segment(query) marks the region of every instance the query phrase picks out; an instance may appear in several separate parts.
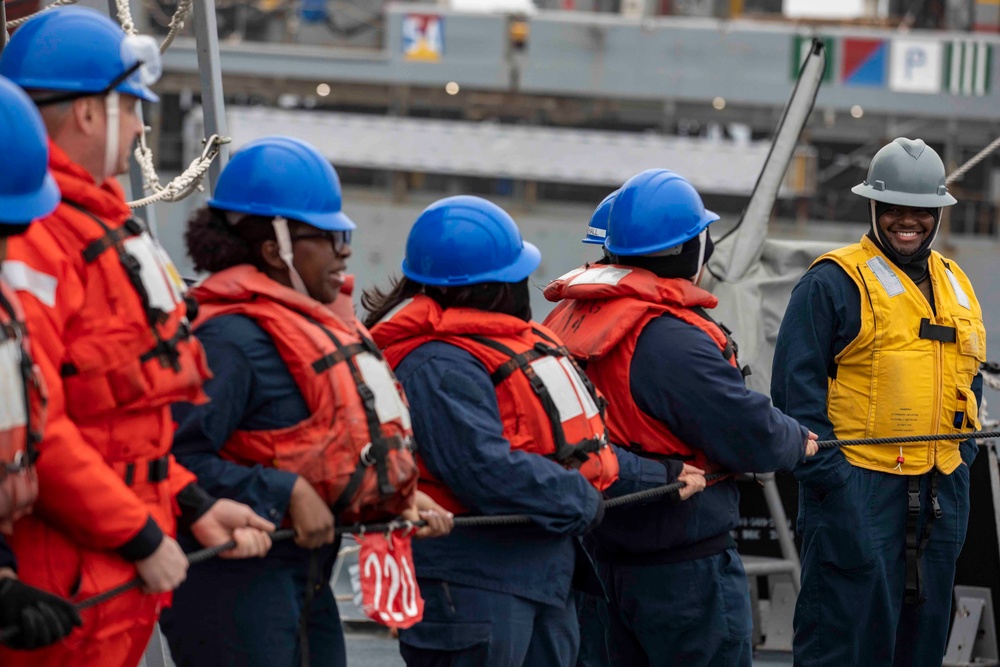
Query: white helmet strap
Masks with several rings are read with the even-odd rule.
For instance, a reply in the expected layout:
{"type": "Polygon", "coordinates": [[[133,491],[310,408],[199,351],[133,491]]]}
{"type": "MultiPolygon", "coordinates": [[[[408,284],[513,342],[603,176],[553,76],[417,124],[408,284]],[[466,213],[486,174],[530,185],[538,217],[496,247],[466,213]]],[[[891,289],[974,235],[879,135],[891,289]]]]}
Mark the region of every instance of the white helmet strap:
{"type": "Polygon", "coordinates": [[[278,245],[279,257],[284,261],[288,268],[290,280],[294,289],[304,295],[309,297],[309,293],[300,276],[294,267],[293,260],[293,249],[287,219],[281,216],[275,216],[272,221],[272,226],[275,232],[276,238],[278,245]]]}
{"type": "Polygon", "coordinates": [[[118,91],[112,91],[105,96],[104,101],[106,117],[106,138],[104,162],[104,179],[117,176],[120,127],[120,97],[118,91]]]}

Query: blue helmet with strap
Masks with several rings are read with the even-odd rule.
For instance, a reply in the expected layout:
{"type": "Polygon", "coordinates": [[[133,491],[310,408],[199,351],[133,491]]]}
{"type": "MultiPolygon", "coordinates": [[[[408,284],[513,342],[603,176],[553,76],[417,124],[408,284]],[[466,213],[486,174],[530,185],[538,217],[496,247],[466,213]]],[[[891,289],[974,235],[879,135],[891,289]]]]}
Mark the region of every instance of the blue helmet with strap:
{"type": "Polygon", "coordinates": [[[618,191],[615,191],[604,198],[594,211],[589,222],[586,236],[582,239],[582,243],[596,245],[604,245],[607,235],[608,221],[612,206],[618,191]]]}
{"type": "Polygon", "coordinates": [[[221,210],[273,218],[278,217],[301,221],[322,230],[335,231],[352,231],[356,226],[342,210],[342,190],[338,176],[329,160],[312,145],[295,138],[271,135],[248,143],[233,155],[219,177],[213,198],[208,201],[208,206],[221,210]]]}
{"type": "Polygon", "coordinates": [[[42,90],[63,93],[46,99],[36,100],[38,105],[71,100],[76,97],[116,92],[126,94],[151,102],[157,102],[159,98],[148,87],[159,78],[162,68],[158,47],[151,37],[128,36],[116,22],[94,10],[77,7],[62,7],[41,14],[29,20],[14,33],[0,58],[0,74],[7,77],[26,90],[42,90]]]}
{"type": "Polygon", "coordinates": [[[4,225],[23,225],[48,214],[55,209],[60,200],[60,192],[48,169],[48,146],[46,132],[37,108],[24,91],[7,79],[0,75],[0,145],[9,158],[0,161],[0,236],[4,225]]]}
{"type": "Polygon", "coordinates": [[[629,179],[618,192],[613,204],[609,218],[606,248],[612,254],[623,256],[636,256],[653,254],[676,247],[697,236],[720,216],[706,209],[700,196],[692,185],[680,175],[666,169],[652,169],[641,172],[629,179]]]}
{"type": "Polygon", "coordinates": [[[479,197],[462,195],[445,198],[434,203],[422,212],[413,225],[406,243],[406,255],[402,265],[403,274],[410,279],[427,285],[442,286],[462,286],[490,282],[516,283],[528,277],[540,265],[541,257],[538,247],[524,241],[516,224],[509,214],[497,205],[479,197]]]}

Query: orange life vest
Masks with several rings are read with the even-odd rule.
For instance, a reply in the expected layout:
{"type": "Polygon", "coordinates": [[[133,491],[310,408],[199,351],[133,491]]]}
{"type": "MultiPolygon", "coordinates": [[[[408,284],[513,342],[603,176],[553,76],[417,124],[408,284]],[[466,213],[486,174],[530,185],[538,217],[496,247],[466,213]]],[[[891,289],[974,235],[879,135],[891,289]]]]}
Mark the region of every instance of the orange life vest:
{"type": "Polygon", "coordinates": [[[15,520],[28,513],[37,495],[37,478],[33,465],[44,419],[45,398],[40,373],[31,360],[21,309],[16,297],[0,279],[0,386],[3,399],[0,403],[0,531],[9,534],[15,520]]]}
{"type": "Polygon", "coordinates": [[[719,470],[720,466],[708,460],[703,453],[680,439],[660,421],[642,411],[635,403],[630,390],[630,369],[638,338],[649,322],[665,314],[669,314],[705,332],[717,345],[727,361],[738,368],[736,347],[727,330],[712,320],[705,311],[718,305],[716,297],[685,279],[661,279],[648,270],[616,265],[593,265],[574,270],[549,284],[544,293],[548,300],[561,302],[545,322],[563,341],[575,358],[586,363],[586,373],[603,394],[615,397],[608,407],[607,424],[611,441],[641,453],[684,460],[711,473],[719,470]]]}
{"type": "Polygon", "coordinates": [[[259,464],[301,474],[331,506],[341,521],[367,521],[398,514],[411,506],[418,476],[414,457],[409,412],[401,387],[362,324],[354,318],[349,322],[331,308],[274,281],[250,265],[241,265],[214,274],[192,290],[200,305],[196,328],[211,318],[237,313],[251,318],[268,333],[301,392],[312,416],[297,425],[277,430],[236,431],[221,450],[223,458],[245,465],[259,464]]]}
{"type": "MultiPolygon", "coordinates": [[[[429,297],[418,295],[397,308],[372,329],[373,338],[385,351],[386,358],[394,369],[413,350],[429,341],[443,341],[470,353],[485,366],[493,382],[503,423],[503,434],[513,448],[548,457],[566,467],[576,468],[599,490],[604,490],[618,479],[618,461],[607,441],[603,417],[604,401],[554,334],[541,325],[507,315],[466,308],[443,309],[429,297]]],[[[417,454],[421,467],[421,489],[450,511],[462,513],[467,511],[445,485],[430,474],[417,454]]]]}

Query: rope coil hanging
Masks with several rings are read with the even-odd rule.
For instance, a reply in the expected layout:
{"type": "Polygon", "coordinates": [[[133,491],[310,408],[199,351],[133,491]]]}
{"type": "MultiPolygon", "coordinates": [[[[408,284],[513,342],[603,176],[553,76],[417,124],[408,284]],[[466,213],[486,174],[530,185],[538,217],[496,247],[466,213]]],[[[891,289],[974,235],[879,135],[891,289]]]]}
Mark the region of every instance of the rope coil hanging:
{"type": "Polygon", "coordinates": [[[201,188],[201,182],[223,145],[230,142],[230,138],[212,134],[205,142],[205,147],[201,155],[193,160],[186,170],[165,186],[161,185],[153,161],[152,153],[145,141],[144,132],[134,154],[142,172],[145,190],[154,192],[153,194],[127,203],[133,209],[164,201],[173,202],[182,200],[201,188]]]}

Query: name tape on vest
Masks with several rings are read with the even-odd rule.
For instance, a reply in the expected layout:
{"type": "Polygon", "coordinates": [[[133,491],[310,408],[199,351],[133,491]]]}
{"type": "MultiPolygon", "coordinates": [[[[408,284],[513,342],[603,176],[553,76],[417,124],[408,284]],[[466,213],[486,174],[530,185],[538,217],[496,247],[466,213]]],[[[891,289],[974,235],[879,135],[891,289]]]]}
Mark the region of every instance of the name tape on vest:
{"type": "Polygon", "coordinates": [[[3,263],[1,272],[8,285],[15,290],[29,293],[50,309],[55,306],[55,299],[58,282],[55,277],[36,270],[23,262],[8,260],[3,263]]]}
{"type": "Polygon", "coordinates": [[[904,293],[905,289],[900,280],[885,260],[881,257],[873,257],[865,263],[872,271],[890,298],[904,293]]]}
{"type": "Polygon", "coordinates": [[[400,418],[405,429],[409,429],[411,425],[409,412],[401,398],[395,381],[387,364],[370,353],[364,352],[355,357],[358,368],[366,384],[372,391],[375,397],[375,410],[380,423],[385,424],[400,418]]]}
{"type": "Polygon", "coordinates": [[[946,273],[957,299],[958,303],[967,310],[971,310],[971,303],[969,298],[960,285],[956,277],[951,270],[946,268],[946,273]]]}
{"type": "Polygon", "coordinates": [[[575,278],[569,284],[570,286],[594,284],[619,285],[620,281],[630,274],[633,270],[618,267],[608,266],[603,266],[586,270],[575,278]]]}
{"type": "Polygon", "coordinates": [[[588,419],[598,414],[598,408],[584,387],[570,361],[564,358],[548,357],[543,357],[530,363],[532,368],[545,385],[560,415],[560,419],[563,423],[584,413],[588,419]]]}
{"type": "Polygon", "coordinates": [[[26,426],[27,416],[24,400],[24,388],[22,383],[21,362],[21,349],[19,343],[13,339],[0,342],[0,394],[3,398],[0,402],[0,431],[26,426]]]}

